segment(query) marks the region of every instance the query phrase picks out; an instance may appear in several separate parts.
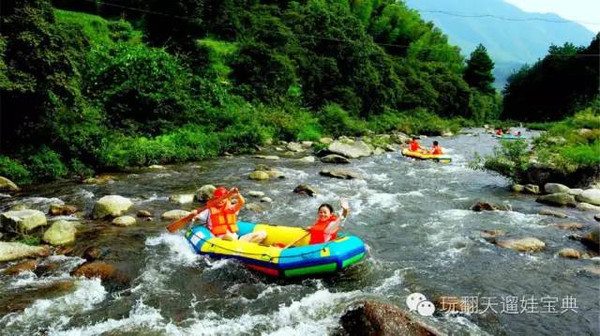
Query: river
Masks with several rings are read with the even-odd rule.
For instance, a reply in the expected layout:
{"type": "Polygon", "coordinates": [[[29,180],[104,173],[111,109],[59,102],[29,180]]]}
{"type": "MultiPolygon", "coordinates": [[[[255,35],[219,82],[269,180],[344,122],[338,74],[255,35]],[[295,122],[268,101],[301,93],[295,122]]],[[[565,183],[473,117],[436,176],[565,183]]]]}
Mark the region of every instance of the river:
{"type": "MultiPolygon", "coordinates": [[[[537,214],[546,206],[535,202],[535,197],[511,193],[509,180],[488,172],[471,170],[468,166],[474,152],[488,155],[499,142],[479,129],[452,138],[425,138],[424,145],[436,139],[454,159],[448,164],[410,160],[395,152],[356,160],[343,167],[359,171],[364,180],[340,180],[319,176],[318,172],[329,164],[300,162],[290,158],[268,161],[246,156],[225,157],[199,162],[114,174],[117,180],[105,184],[91,185],[65,181],[42,185],[14,197],[0,199],[0,211],[24,202],[45,211],[57,199],[86,211],[74,249],[80,251],[89,246],[104,246],[108,252],[104,259],[116,265],[132,279],[126,288],[107,288],[97,279],[73,278],[69,273],[85,260],[78,257],[53,256],[48,259],[61,265],[57,270],[38,276],[32,272],[24,272],[17,276],[0,275],[0,304],[37,293],[25,307],[0,315],[0,334],[5,335],[307,335],[325,335],[336,330],[340,316],[349,305],[364,299],[393,303],[404,309],[406,297],[413,292],[419,292],[432,299],[443,296],[469,297],[477,302],[475,311],[463,313],[437,313],[430,317],[413,314],[415,318],[453,335],[599,335],[599,277],[584,270],[598,262],[594,259],[572,260],[556,257],[557,250],[568,247],[583,249],[580,243],[567,238],[570,232],[557,229],[552,223],[571,221],[592,224],[591,215],[574,209],[560,209],[572,218],[563,220],[537,214]],[[352,212],[343,230],[358,236],[368,245],[368,257],[364,262],[332,277],[286,281],[270,279],[230,260],[213,260],[195,254],[181,234],[168,234],[159,214],[172,209],[192,209],[194,205],[181,206],[167,201],[170,194],[191,193],[204,184],[236,186],[244,193],[250,190],[262,191],[275,201],[262,214],[243,210],[240,216],[243,220],[304,227],[313,223],[319,203],[329,202],[339,211],[339,196],[348,197],[352,212]],[[156,220],[122,228],[111,225],[109,221],[88,219],[95,201],[108,194],[116,194],[133,199],[132,215],[141,209],[152,211],[156,220]],[[502,229],[511,237],[536,237],[546,242],[546,250],[535,253],[521,253],[498,247],[481,238],[482,229],[502,229]],[[259,182],[246,178],[257,164],[267,164],[283,172],[286,178],[259,182]],[[475,212],[468,209],[477,200],[511,204],[512,211],[475,212]],[[293,193],[293,188],[304,182],[319,190],[319,195],[313,198],[293,193]],[[75,284],[58,294],[35,290],[53,283],[66,281],[75,284]]],[[[247,196],[249,202],[259,201],[247,196]]]]}

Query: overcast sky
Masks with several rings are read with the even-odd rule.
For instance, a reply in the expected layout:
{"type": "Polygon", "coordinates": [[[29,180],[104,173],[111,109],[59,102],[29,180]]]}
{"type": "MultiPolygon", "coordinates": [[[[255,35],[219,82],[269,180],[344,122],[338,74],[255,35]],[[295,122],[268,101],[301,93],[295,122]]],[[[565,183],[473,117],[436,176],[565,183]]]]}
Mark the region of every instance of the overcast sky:
{"type": "Polygon", "coordinates": [[[503,0],[516,6],[525,11],[529,12],[550,13],[554,13],[566,19],[580,23],[595,33],[600,32],[600,0],[503,0]]]}

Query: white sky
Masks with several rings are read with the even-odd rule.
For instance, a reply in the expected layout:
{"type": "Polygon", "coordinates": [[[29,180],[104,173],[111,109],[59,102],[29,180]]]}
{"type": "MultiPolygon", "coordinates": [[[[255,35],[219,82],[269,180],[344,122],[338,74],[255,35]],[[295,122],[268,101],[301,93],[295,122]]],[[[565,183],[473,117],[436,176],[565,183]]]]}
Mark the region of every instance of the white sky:
{"type": "Polygon", "coordinates": [[[600,32],[600,0],[503,0],[506,2],[514,5],[527,12],[554,13],[566,19],[578,22],[595,33],[600,32]]]}

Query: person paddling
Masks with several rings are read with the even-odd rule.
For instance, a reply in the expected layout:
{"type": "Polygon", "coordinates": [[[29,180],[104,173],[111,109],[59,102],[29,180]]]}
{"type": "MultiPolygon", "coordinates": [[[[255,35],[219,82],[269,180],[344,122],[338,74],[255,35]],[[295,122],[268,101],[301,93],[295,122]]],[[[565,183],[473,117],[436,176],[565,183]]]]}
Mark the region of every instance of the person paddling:
{"type": "MultiPolygon", "coordinates": [[[[224,187],[220,187],[214,190],[212,201],[207,202],[211,205],[205,210],[194,216],[194,220],[199,221],[199,225],[205,224],[207,227],[215,236],[224,240],[237,240],[258,243],[262,242],[267,237],[266,232],[262,231],[254,232],[245,235],[240,238],[238,236],[239,229],[237,225],[237,215],[246,202],[239,192],[237,188],[232,188],[233,196],[237,201],[234,205],[229,198],[225,198],[214,204],[210,204],[220,198],[228,194],[228,190],[224,187]]],[[[195,214],[196,210],[191,211],[195,214]]]]}
{"type": "Polygon", "coordinates": [[[340,201],[342,212],[340,216],[336,215],[331,205],[325,203],[320,205],[318,209],[317,218],[315,224],[307,228],[310,234],[310,240],[309,244],[317,244],[324,243],[337,238],[337,234],[343,223],[343,221],[348,215],[350,211],[348,203],[346,199],[342,198],[340,201]]]}
{"type": "Polygon", "coordinates": [[[417,137],[412,137],[412,139],[409,144],[409,150],[415,152],[421,150],[425,150],[419,143],[416,138],[417,137]]]}
{"type": "Polygon", "coordinates": [[[438,141],[433,141],[433,147],[430,153],[434,155],[440,155],[444,153],[439,145],[438,141]]]}

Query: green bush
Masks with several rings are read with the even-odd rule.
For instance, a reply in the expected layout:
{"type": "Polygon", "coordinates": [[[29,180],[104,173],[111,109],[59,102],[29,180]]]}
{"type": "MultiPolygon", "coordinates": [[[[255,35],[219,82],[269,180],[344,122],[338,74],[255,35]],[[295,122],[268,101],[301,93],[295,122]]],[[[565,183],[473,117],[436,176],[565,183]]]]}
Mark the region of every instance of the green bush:
{"type": "Polygon", "coordinates": [[[560,149],[560,155],[569,161],[579,165],[585,166],[589,166],[600,165],[600,141],[596,141],[590,145],[571,145],[564,147],[560,149]]]}
{"type": "Polygon", "coordinates": [[[348,112],[339,105],[334,103],[330,103],[325,106],[317,113],[320,124],[324,130],[325,133],[336,137],[343,135],[360,135],[366,132],[367,128],[367,123],[361,120],[351,117],[348,112]]]}
{"type": "Polygon", "coordinates": [[[35,180],[40,181],[50,181],[66,177],[68,173],[67,167],[62,163],[60,155],[46,146],[42,146],[39,151],[29,158],[28,166],[35,180]]]}
{"type": "Polygon", "coordinates": [[[11,180],[17,184],[30,184],[32,181],[31,173],[29,171],[22,163],[17,160],[1,155],[0,156],[0,176],[3,176],[11,180]]]}

